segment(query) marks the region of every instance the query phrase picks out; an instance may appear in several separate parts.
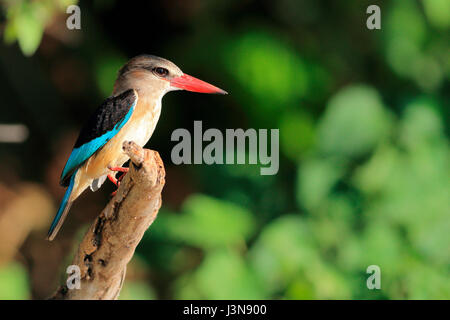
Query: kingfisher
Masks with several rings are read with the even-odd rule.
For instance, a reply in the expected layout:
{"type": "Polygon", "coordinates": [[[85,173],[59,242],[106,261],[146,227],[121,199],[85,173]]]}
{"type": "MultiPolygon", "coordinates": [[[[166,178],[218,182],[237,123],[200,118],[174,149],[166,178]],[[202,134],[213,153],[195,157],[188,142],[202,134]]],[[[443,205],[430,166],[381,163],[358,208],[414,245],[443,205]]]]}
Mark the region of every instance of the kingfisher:
{"type": "Polygon", "coordinates": [[[128,168],[121,167],[129,158],[122,150],[123,141],[133,141],[142,147],[149,141],[160,117],[162,97],[169,91],[182,90],[203,93],[228,94],[224,90],[182,72],[180,68],[170,61],[156,56],[144,54],[133,58],[120,68],[111,95],[92,114],[82,128],[60,177],[60,184],[67,188],[59,208],[48,232],[47,239],[52,241],[61,227],[73,202],[89,187],[93,191],[97,191],[107,178],[119,186],[116,177],[117,172],[127,172],[128,168]]]}

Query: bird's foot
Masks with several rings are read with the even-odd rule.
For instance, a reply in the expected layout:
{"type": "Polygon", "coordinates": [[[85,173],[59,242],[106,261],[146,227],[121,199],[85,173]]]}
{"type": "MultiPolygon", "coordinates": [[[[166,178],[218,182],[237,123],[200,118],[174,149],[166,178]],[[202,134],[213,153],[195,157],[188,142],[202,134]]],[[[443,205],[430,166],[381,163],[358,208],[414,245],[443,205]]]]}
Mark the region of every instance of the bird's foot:
{"type": "Polygon", "coordinates": [[[113,197],[117,194],[118,188],[120,185],[120,181],[113,176],[114,175],[108,174],[107,176],[109,180],[117,186],[117,189],[113,192],[112,192],[110,196],[113,197]]]}
{"type": "Polygon", "coordinates": [[[120,183],[120,181],[111,174],[108,174],[107,176],[109,180],[113,183],[118,187],[119,187],[120,183]]]}
{"type": "Polygon", "coordinates": [[[126,174],[126,172],[122,173],[117,179],[118,183],[120,183],[123,179],[126,174]]]}
{"type": "MultiPolygon", "coordinates": [[[[108,167],[108,169],[114,172],[121,172],[122,174],[117,178],[112,174],[108,174],[107,176],[109,180],[117,186],[117,189],[120,185],[120,183],[125,175],[129,170],[129,168],[123,167],[108,167]]],[[[111,192],[111,197],[113,197],[116,195],[117,191],[117,190],[112,193],[111,192]]]]}
{"type": "MultiPolygon", "coordinates": [[[[129,171],[129,168],[125,167],[108,167],[109,170],[116,172],[121,172],[122,174],[115,180],[118,182],[122,181],[122,180],[127,172],[129,171]]],[[[113,181],[113,183],[117,184],[113,181]]],[[[110,180],[112,181],[111,178],[110,180]]]]}

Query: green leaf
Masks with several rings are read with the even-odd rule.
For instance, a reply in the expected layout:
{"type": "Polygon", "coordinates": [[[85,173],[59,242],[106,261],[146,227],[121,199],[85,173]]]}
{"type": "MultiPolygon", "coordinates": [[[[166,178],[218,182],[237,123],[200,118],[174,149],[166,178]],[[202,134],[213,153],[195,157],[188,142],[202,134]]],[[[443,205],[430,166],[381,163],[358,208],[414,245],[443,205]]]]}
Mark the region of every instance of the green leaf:
{"type": "Polygon", "coordinates": [[[427,16],[431,23],[435,26],[442,29],[448,29],[450,26],[450,1],[446,0],[423,0],[424,9],[427,16]]]}
{"type": "Polygon", "coordinates": [[[387,111],[384,107],[377,91],[370,87],[363,85],[355,85],[345,88],[340,91],[330,99],[325,113],[319,124],[318,142],[320,150],[327,154],[343,157],[353,157],[362,155],[370,151],[389,134],[391,125],[391,118],[387,111]]]}
{"type": "MultiPolygon", "coordinates": [[[[276,121],[281,115],[280,111],[298,105],[298,100],[307,95],[310,89],[310,71],[307,63],[288,42],[281,40],[278,36],[264,30],[253,30],[234,37],[223,49],[225,65],[229,73],[237,82],[242,95],[242,104],[251,115],[253,119],[269,126],[276,125],[276,121]]],[[[239,89],[235,93],[239,94],[239,89]]]]}
{"type": "Polygon", "coordinates": [[[313,121],[308,113],[294,112],[285,112],[280,120],[280,136],[281,150],[290,158],[295,161],[300,159],[305,153],[311,149],[315,141],[315,130],[313,121]]]}
{"type": "Polygon", "coordinates": [[[304,207],[310,210],[313,210],[317,208],[325,201],[334,185],[335,185],[344,172],[344,167],[337,162],[326,159],[312,159],[303,162],[299,169],[297,177],[297,200],[300,207],[304,207]]]}
{"type": "Polygon", "coordinates": [[[120,68],[126,61],[125,57],[118,53],[113,53],[109,52],[101,56],[96,62],[96,72],[95,72],[97,84],[101,92],[105,96],[109,96],[113,89],[114,84],[114,80],[117,76],[117,73],[120,68]]]}
{"type": "Polygon", "coordinates": [[[397,149],[390,145],[381,145],[372,156],[369,161],[358,167],[354,175],[353,180],[354,184],[358,187],[358,189],[368,194],[372,194],[384,190],[389,183],[389,181],[392,177],[392,175],[396,169],[400,160],[400,157],[397,149]]]}
{"type": "Polygon", "coordinates": [[[270,99],[264,105],[270,108],[280,108],[282,103],[290,101],[294,97],[302,96],[307,92],[308,84],[308,76],[306,73],[305,65],[296,53],[294,49],[268,33],[256,31],[244,34],[235,41],[230,49],[229,62],[229,69],[236,77],[241,84],[249,89],[251,93],[262,98],[270,99]],[[279,102],[271,106],[268,102],[279,102]]]}
{"type": "Polygon", "coordinates": [[[216,250],[208,253],[202,263],[196,271],[193,277],[197,287],[205,299],[266,299],[267,297],[254,273],[248,266],[241,256],[230,250],[216,250]]]}
{"type": "Polygon", "coordinates": [[[21,300],[28,299],[30,295],[30,289],[29,280],[25,268],[21,265],[17,263],[13,262],[0,268],[0,300],[21,300]]]}
{"type": "Polygon", "coordinates": [[[441,72],[438,63],[433,59],[425,56],[424,46],[427,40],[427,26],[423,15],[417,3],[413,1],[394,1],[386,16],[386,22],[383,27],[383,34],[386,44],[385,49],[387,62],[393,70],[393,71],[402,76],[414,79],[420,86],[429,89],[435,89],[440,82],[441,72]],[[422,81],[425,79],[432,82],[422,81]]]}
{"type": "Polygon", "coordinates": [[[417,99],[406,106],[403,118],[400,125],[400,139],[404,146],[411,150],[427,143],[434,143],[437,141],[445,139],[443,134],[444,130],[442,121],[438,112],[437,113],[438,106],[432,101],[423,98],[421,99],[417,99]]]}
{"type": "Polygon", "coordinates": [[[31,8],[29,4],[24,3],[22,8],[16,17],[14,22],[17,38],[21,49],[25,56],[31,56],[37,49],[41,41],[43,34],[44,30],[44,26],[42,22],[38,17],[36,12],[31,8]]]}
{"type": "Polygon", "coordinates": [[[426,299],[449,299],[450,295],[450,288],[449,273],[443,269],[432,268],[429,264],[416,263],[411,263],[406,266],[408,272],[405,272],[403,282],[404,285],[399,289],[403,292],[407,291],[407,299],[426,299]]]}
{"type": "Polygon", "coordinates": [[[15,26],[15,22],[13,19],[9,19],[6,24],[4,31],[4,40],[7,45],[12,44],[13,42],[17,40],[17,32],[15,26]]]}
{"type": "Polygon", "coordinates": [[[156,299],[156,294],[150,286],[145,283],[134,281],[129,281],[125,281],[119,297],[120,300],[152,300],[156,299]]]}
{"type": "Polygon", "coordinates": [[[253,247],[251,248],[249,257],[252,265],[256,273],[264,283],[266,288],[270,292],[276,292],[286,288],[293,279],[295,279],[318,261],[317,250],[309,225],[298,215],[286,215],[275,220],[265,227],[253,247]]]}
{"type": "Polygon", "coordinates": [[[183,210],[184,214],[180,215],[167,217],[166,225],[170,237],[185,242],[190,245],[196,246],[205,249],[230,245],[243,244],[248,237],[253,233],[254,227],[254,219],[251,213],[246,209],[232,203],[216,199],[203,195],[193,195],[187,199],[183,206],[183,210]]]}
{"type": "Polygon", "coordinates": [[[288,299],[297,300],[313,300],[315,297],[314,286],[308,280],[303,277],[298,277],[298,278],[294,280],[290,283],[285,295],[284,298],[288,299]]]}

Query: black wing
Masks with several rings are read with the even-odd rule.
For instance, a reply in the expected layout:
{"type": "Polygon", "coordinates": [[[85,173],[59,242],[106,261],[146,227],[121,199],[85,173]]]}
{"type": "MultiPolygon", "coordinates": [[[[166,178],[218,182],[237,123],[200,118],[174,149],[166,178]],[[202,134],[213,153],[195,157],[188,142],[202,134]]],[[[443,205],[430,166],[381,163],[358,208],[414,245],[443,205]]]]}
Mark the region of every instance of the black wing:
{"type": "Polygon", "coordinates": [[[82,165],[85,161],[106,144],[109,140],[115,136],[131,116],[138,99],[137,94],[133,89],[129,89],[118,96],[107,98],[103,104],[92,114],[82,128],[78,138],[75,143],[74,148],[65,166],[61,175],[60,182],[61,186],[68,186],[71,176],[78,167],[82,165]]]}

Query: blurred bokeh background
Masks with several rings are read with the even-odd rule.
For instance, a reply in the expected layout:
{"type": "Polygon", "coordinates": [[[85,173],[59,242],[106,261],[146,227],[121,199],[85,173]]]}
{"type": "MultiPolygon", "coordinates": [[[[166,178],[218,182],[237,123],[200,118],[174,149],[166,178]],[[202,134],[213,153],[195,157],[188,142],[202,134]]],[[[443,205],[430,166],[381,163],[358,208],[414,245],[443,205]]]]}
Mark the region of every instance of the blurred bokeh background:
{"type": "Polygon", "coordinates": [[[156,221],[146,233],[128,269],[121,299],[450,299],[450,189],[449,152],[450,0],[347,1],[287,0],[272,1],[239,0],[167,0],[139,2],[122,1],[6,0],[0,2],[0,299],[39,299],[48,297],[66,277],[65,270],[82,235],[107,202],[114,187],[107,182],[98,193],[86,192],[74,205],[59,235],[51,244],[43,239],[64,191],[57,181],[84,119],[110,94],[118,68],[131,57],[145,52],[170,59],[187,72],[229,91],[228,97],[177,92],[166,95],[161,118],[148,147],[159,151],[166,165],[167,181],[163,194],[163,206],[156,221]],[[280,128],[280,170],[276,176],[260,176],[258,165],[173,165],[170,160],[172,130],[179,128],[193,129],[193,120],[203,120],[203,128],[280,128]],[[81,9],[81,30],[66,29],[66,7],[77,3],[81,9]],[[367,8],[372,3],[381,7],[381,30],[367,30],[367,8]],[[381,267],[381,290],[368,290],[366,269],[370,264],[381,267]]]}

